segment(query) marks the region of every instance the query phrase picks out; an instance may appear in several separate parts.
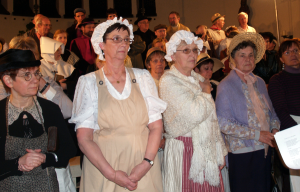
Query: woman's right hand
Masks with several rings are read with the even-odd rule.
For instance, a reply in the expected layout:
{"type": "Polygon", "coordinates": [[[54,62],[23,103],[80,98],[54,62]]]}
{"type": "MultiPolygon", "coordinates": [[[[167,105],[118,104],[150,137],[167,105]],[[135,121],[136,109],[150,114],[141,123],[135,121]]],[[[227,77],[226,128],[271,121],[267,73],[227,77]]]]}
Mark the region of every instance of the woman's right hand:
{"type": "Polygon", "coordinates": [[[206,78],[204,82],[199,81],[200,87],[201,87],[203,92],[210,94],[212,90],[212,88],[209,80],[207,79],[206,78]]]}
{"type": "Polygon", "coordinates": [[[137,187],[137,181],[136,183],[131,181],[132,180],[129,180],[128,176],[125,172],[118,170],[115,173],[115,177],[114,182],[120,186],[126,188],[131,191],[135,190],[137,187]]]}
{"type": "Polygon", "coordinates": [[[46,155],[41,153],[41,149],[36,149],[34,150],[30,149],[26,149],[26,150],[28,153],[23,156],[19,158],[19,170],[22,171],[30,171],[39,166],[43,163],[44,163],[46,159],[46,155]]]}

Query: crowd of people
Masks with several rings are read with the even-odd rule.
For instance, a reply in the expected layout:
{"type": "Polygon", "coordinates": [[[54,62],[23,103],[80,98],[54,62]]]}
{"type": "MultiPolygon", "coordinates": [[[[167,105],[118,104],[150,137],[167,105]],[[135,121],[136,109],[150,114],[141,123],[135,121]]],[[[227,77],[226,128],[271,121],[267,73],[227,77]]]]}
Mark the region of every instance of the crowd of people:
{"type": "Polygon", "coordinates": [[[169,14],[169,26],[162,24],[155,26],[153,31],[148,28],[152,18],[140,15],[134,23],[139,28],[133,32],[133,26],[125,19],[119,17],[114,9],[107,9],[107,21],[98,24],[91,18],[86,18],[86,10],[77,7],[74,11],[75,23],[67,29],[56,29],[53,35],[50,31],[52,22],[46,17],[38,13],[33,20],[35,27],[22,36],[15,37],[7,44],[1,37],[0,68],[0,112],[2,128],[0,132],[0,188],[4,191],[51,191],[72,192],[76,191],[75,186],[71,179],[69,159],[77,155],[81,155],[82,171],[80,182],[80,192],[117,192],[127,190],[141,192],[270,192],[277,183],[282,192],[300,191],[298,171],[287,168],[281,158],[274,137],[277,132],[297,125],[300,120],[300,102],[298,94],[300,86],[300,43],[299,38],[284,40],[276,51],[278,40],[271,32],[258,32],[248,24],[248,14],[243,12],[237,15],[239,26],[229,26],[224,31],[225,15],[217,13],[211,17],[212,26],[199,25],[194,32],[180,22],[180,14],[174,11],[169,14]],[[277,170],[277,177],[271,177],[271,170],[277,170]]]}

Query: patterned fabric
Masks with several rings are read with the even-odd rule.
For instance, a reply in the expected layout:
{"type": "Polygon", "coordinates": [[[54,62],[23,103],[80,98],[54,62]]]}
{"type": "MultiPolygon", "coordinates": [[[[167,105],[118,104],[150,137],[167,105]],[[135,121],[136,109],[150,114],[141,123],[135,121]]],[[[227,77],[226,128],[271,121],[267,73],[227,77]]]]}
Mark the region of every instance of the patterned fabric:
{"type": "MultiPolygon", "coordinates": [[[[259,139],[261,129],[257,118],[247,89],[247,85],[238,77],[235,71],[231,71],[229,75],[218,85],[217,96],[216,101],[217,111],[220,128],[225,137],[227,148],[234,153],[244,153],[259,150],[264,148],[263,143],[258,141],[259,139]]],[[[268,95],[264,81],[256,75],[257,81],[254,85],[254,89],[263,105],[263,109],[270,127],[269,130],[275,129],[279,130],[280,122],[274,110],[268,95]]]]}
{"type": "Polygon", "coordinates": [[[220,181],[220,185],[217,187],[211,186],[206,180],[203,184],[195,183],[189,179],[189,174],[193,153],[193,149],[192,138],[190,137],[184,137],[180,136],[175,139],[182,141],[184,145],[183,158],[182,175],[182,192],[224,192],[224,189],[222,176],[221,172],[219,173],[220,181]]]}
{"type": "MultiPolygon", "coordinates": [[[[39,166],[28,172],[23,172],[23,176],[12,176],[8,177],[0,182],[0,187],[1,191],[10,191],[39,192],[50,191],[48,190],[55,192],[59,191],[57,179],[54,167],[50,167],[46,169],[42,169],[42,166],[39,166]]],[[[9,125],[8,127],[5,148],[5,160],[9,160],[14,159],[23,156],[27,153],[26,149],[42,149],[41,153],[47,153],[47,148],[48,138],[44,128],[44,132],[41,136],[33,138],[23,138],[11,136],[9,134],[9,125]]],[[[33,112],[34,109],[37,113],[35,105],[32,106],[27,110],[33,112]]],[[[8,109],[9,113],[11,113],[10,108],[12,108],[12,104],[8,109]]],[[[18,110],[13,110],[13,112],[18,113],[18,110]]]]}
{"type": "MultiPolygon", "coordinates": [[[[20,114],[24,111],[25,111],[31,114],[36,121],[40,124],[42,124],[38,113],[34,104],[33,105],[23,109],[23,110],[14,106],[9,102],[8,105],[8,124],[10,125],[19,118],[20,114]]],[[[37,105],[40,112],[42,114],[42,109],[37,101],[37,105]]],[[[43,122],[44,121],[43,116],[42,117],[41,116],[43,122]]]]}

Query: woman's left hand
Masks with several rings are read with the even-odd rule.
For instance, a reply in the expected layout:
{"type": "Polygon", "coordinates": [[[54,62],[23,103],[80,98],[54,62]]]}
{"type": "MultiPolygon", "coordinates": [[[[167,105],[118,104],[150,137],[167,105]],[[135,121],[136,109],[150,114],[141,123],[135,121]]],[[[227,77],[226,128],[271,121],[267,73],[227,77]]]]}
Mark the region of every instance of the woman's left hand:
{"type": "Polygon", "coordinates": [[[128,178],[133,182],[138,182],[150,169],[152,167],[149,162],[145,161],[143,161],[143,162],[134,167],[131,172],[129,177],[128,178]]]}
{"type": "Polygon", "coordinates": [[[63,89],[64,90],[68,89],[67,88],[67,84],[65,83],[66,79],[62,79],[60,80],[59,81],[59,82],[61,86],[63,89]]]}
{"type": "Polygon", "coordinates": [[[165,139],[164,136],[160,143],[159,148],[164,149],[165,145],[165,139]]]}

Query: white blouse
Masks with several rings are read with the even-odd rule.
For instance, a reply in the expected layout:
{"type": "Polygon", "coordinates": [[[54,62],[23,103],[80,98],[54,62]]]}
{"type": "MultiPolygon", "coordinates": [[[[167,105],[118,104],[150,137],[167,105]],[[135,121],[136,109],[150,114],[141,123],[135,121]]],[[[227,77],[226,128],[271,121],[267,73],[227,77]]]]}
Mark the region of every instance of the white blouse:
{"type": "MultiPolygon", "coordinates": [[[[98,115],[98,89],[96,81],[95,71],[86,75],[80,77],[77,84],[73,104],[72,116],[69,122],[76,124],[75,129],[76,130],[79,128],[90,128],[96,130],[100,129],[97,121],[98,115]]],[[[133,68],[134,73],[138,84],[146,104],[148,111],[149,120],[149,124],[163,118],[161,114],[165,111],[167,105],[163,100],[159,99],[157,89],[154,81],[150,73],[146,70],[139,69],[133,68]]],[[[119,100],[123,100],[129,97],[131,90],[131,78],[126,68],[126,81],[125,86],[122,93],[119,93],[112,85],[106,77],[104,73],[105,82],[107,86],[109,92],[115,99],[119,100]]],[[[100,70],[103,72],[103,69],[100,70]]]]}

